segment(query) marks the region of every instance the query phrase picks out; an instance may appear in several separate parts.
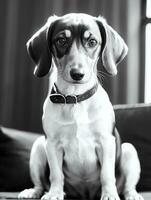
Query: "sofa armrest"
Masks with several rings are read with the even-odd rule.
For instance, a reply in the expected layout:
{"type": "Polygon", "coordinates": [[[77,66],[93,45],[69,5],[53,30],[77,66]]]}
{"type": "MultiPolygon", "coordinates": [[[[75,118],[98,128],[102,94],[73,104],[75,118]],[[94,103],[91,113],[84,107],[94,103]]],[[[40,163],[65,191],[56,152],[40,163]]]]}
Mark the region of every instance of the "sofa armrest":
{"type": "Polygon", "coordinates": [[[120,105],[114,106],[116,119],[116,125],[119,132],[121,136],[123,142],[129,142],[133,144],[136,148],[138,153],[139,159],[140,157],[141,169],[142,169],[140,181],[138,185],[138,190],[141,191],[151,191],[151,139],[151,104],[136,104],[134,105],[120,105]]]}

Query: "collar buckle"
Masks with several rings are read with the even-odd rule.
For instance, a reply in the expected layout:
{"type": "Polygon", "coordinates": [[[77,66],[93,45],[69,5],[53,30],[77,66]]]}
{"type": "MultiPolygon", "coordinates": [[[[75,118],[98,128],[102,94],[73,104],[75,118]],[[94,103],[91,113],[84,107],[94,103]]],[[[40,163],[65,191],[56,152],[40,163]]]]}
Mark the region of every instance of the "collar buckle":
{"type": "Polygon", "coordinates": [[[78,102],[77,97],[78,96],[72,95],[67,95],[66,98],[66,104],[76,104],[78,102]]]}

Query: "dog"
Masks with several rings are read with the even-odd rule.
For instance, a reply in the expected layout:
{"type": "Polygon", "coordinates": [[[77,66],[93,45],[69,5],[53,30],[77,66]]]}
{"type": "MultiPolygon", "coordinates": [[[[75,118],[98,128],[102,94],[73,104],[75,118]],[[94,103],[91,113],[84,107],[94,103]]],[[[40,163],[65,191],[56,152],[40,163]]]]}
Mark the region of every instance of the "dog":
{"type": "Polygon", "coordinates": [[[121,37],[106,21],[102,16],[96,17],[87,14],[77,13],[71,13],[61,17],[55,16],[51,16],[43,27],[31,37],[27,44],[29,54],[36,65],[33,73],[38,77],[42,77],[49,74],[49,88],[47,97],[44,103],[42,120],[45,136],[40,136],[34,143],[31,151],[30,162],[30,172],[34,187],[23,191],[19,194],[19,198],[40,198],[43,200],[62,200],[65,198],[90,199],[113,200],[120,200],[120,195],[124,196],[125,200],[143,200],[143,197],[135,190],[140,176],[140,164],[135,147],[129,143],[125,143],[121,144],[119,135],[115,125],[115,117],[112,105],[106,92],[103,88],[98,78],[98,74],[100,70],[98,59],[108,75],[117,75],[117,66],[124,58],[128,51],[127,45],[121,37]]]}

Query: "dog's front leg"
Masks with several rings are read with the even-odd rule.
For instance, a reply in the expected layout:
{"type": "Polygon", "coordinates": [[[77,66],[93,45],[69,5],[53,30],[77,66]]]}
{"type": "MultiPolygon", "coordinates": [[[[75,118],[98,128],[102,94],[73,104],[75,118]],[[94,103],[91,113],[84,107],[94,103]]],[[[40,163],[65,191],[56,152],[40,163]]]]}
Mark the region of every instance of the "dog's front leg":
{"type": "Polygon", "coordinates": [[[63,190],[64,184],[64,177],[62,169],[63,157],[63,150],[61,146],[55,142],[48,138],[46,144],[46,151],[48,163],[50,170],[50,188],[48,192],[42,198],[42,200],[63,200],[64,198],[64,194],[63,190]]]}
{"type": "Polygon", "coordinates": [[[102,190],[101,200],[120,200],[119,196],[118,195],[116,187],[115,172],[115,154],[116,150],[115,141],[115,137],[110,135],[111,136],[101,136],[98,147],[97,148],[97,154],[101,165],[100,182],[101,180],[102,190]]]}

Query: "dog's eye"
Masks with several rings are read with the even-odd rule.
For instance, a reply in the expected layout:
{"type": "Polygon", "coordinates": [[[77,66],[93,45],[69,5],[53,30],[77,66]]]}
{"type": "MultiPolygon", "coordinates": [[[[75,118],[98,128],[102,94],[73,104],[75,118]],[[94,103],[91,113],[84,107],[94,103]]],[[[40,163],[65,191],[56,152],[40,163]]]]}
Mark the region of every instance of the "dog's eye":
{"type": "Polygon", "coordinates": [[[97,45],[97,41],[94,39],[92,38],[88,40],[86,45],[87,47],[92,48],[96,46],[97,45]]]}
{"type": "Polygon", "coordinates": [[[56,42],[57,46],[60,47],[64,47],[67,43],[67,39],[65,37],[61,37],[57,39],[56,42]]]}

